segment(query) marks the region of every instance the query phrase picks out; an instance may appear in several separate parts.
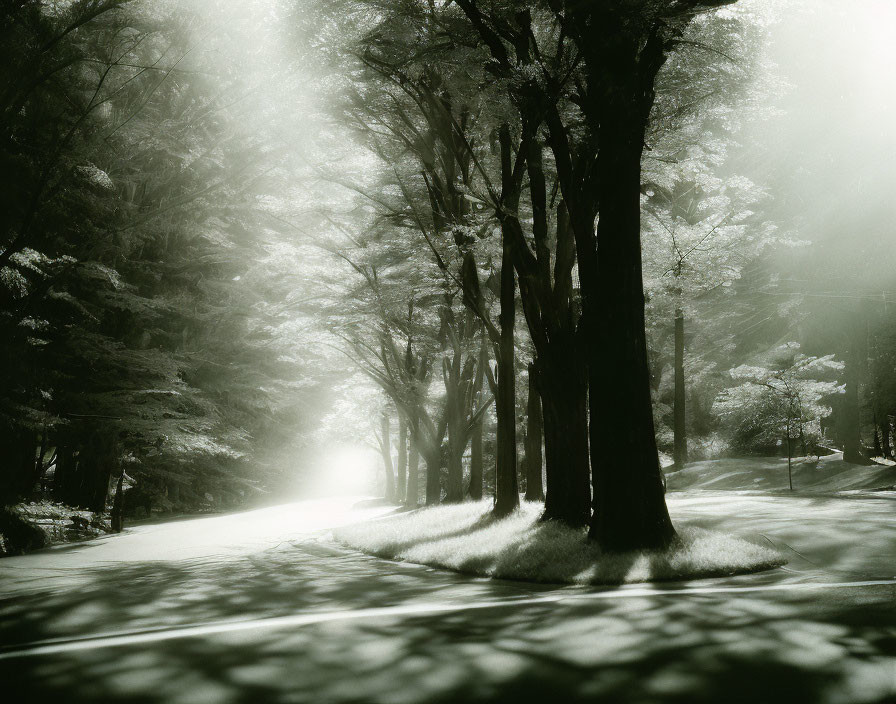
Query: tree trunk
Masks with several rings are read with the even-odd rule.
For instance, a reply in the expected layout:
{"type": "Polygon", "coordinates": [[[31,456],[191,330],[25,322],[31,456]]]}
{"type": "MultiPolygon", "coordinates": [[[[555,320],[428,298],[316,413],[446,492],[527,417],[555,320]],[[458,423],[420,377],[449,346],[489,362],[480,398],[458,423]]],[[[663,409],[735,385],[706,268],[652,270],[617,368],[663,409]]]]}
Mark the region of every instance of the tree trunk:
{"type": "Polygon", "coordinates": [[[41,474],[40,481],[40,494],[42,498],[48,498],[52,495],[49,490],[49,479],[47,470],[51,467],[55,467],[58,457],[58,448],[56,448],[50,457],[50,458],[41,474]]]}
{"type": "Polygon", "coordinates": [[[843,457],[844,461],[857,464],[865,464],[866,460],[862,453],[860,431],[859,379],[859,352],[852,343],[847,350],[847,356],[845,362],[845,391],[841,407],[841,431],[843,435],[843,457]]]}
{"type": "MultiPolygon", "coordinates": [[[[480,413],[474,423],[471,433],[471,450],[470,479],[468,491],[469,497],[475,501],[481,500],[483,495],[483,432],[484,414],[480,413]]],[[[486,366],[489,362],[485,333],[483,332],[473,391],[475,402],[475,411],[478,412],[483,402],[483,395],[482,390],[486,366]]]]}
{"type": "Polygon", "coordinates": [[[408,466],[408,477],[405,504],[412,507],[417,507],[419,500],[419,453],[418,448],[412,433],[409,451],[408,466]]]}
{"type": "Polygon", "coordinates": [[[546,484],[545,510],[542,519],[560,521],[574,527],[586,526],[591,516],[591,495],[588,440],[587,385],[581,367],[570,362],[566,367],[556,363],[551,369],[543,368],[540,373],[545,440],[546,484]]]}
{"type": "Polygon", "coordinates": [[[118,533],[123,530],[123,486],[124,472],[123,468],[119,475],[116,487],[116,491],[111,512],[111,527],[112,531],[118,533]]]}
{"type": "Polygon", "coordinates": [[[470,480],[468,494],[471,499],[475,501],[482,499],[483,493],[483,421],[481,417],[476,421],[472,430],[471,446],[470,480]]]}
{"type": "Polygon", "coordinates": [[[790,419],[793,416],[789,415],[786,430],[785,443],[787,451],[788,475],[789,489],[793,492],[792,473],[792,441],[791,437],[792,431],[790,419]]]}
{"type": "MultiPolygon", "coordinates": [[[[453,385],[446,397],[448,420],[448,440],[447,479],[445,503],[460,503],[463,499],[463,455],[466,445],[466,422],[461,404],[463,395],[463,391],[459,382],[459,370],[454,370],[451,375],[453,385]]],[[[461,354],[456,352],[456,358],[461,354]]]]}
{"type": "Polygon", "coordinates": [[[887,413],[882,413],[879,422],[879,428],[882,456],[885,458],[892,458],[892,452],[890,440],[890,430],[891,432],[889,417],[887,413]]]}
{"type": "Polygon", "coordinates": [[[14,503],[20,499],[31,495],[35,482],[35,447],[34,437],[30,432],[8,426],[0,429],[0,459],[3,463],[0,469],[0,507],[14,503]]]}
{"type": "Polygon", "coordinates": [[[48,445],[47,428],[45,423],[41,433],[41,438],[37,456],[33,463],[34,478],[32,484],[37,486],[38,490],[41,494],[40,498],[44,498],[42,494],[42,489],[44,481],[44,463],[48,449],[48,445]]]}
{"type": "Polygon", "coordinates": [[[385,500],[390,501],[395,501],[395,480],[391,449],[391,436],[390,423],[387,413],[381,413],[381,428],[380,447],[383,460],[385,477],[385,500]]]}
{"type": "Polygon", "coordinates": [[[403,500],[406,495],[407,487],[407,456],[408,432],[407,423],[404,417],[400,415],[399,420],[399,433],[397,463],[397,487],[396,500],[403,500]]]}
{"type": "Polygon", "coordinates": [[[516,431],[515,359],[514,335],[516,308],[516,282],[514,268],[514,235],[511,228],[520,226],[516,212],[519,205],[520,181],[516,180],[512,164],[512,148],[508,123],[502,123],[499,132],[502,188],[501,205],[498,215],[501,225],[502,252],[500,277],[499,314],[500,334],[495,356],[497,364],[496,412],[497,420],[494,515],[500,517],[508,515],[519,507],[519,497],[517,471],[516,431]]]}
{"type": "Polygon", "coordinates": [[[649,105],[632,111],[644,87],[633,78],[642,74],[637,48],[622,37],[618,48],[607,53],[615,63],[601,102],[600,145],[597,161],[597,172],[600,213],[597,235],[597,280],[581,281],[591,299],[586,311],[590,344],[594,351],[590,366],[591,452],[594,475],[594,514],[589,535],[605,550],[616,551],[662,548],[669,545],[675,534],[665,502],[655,435],[647,356],[640,236],[640,164],[649,105]]]}
{"type": "Polygon", "coordinates": [[[544,497],[542,477],[543,461],[542,449],[543,429],[541,400],[538,388],[536,363],[531,363],[529,367],[529,375],[527,405],[527,426],[525,452],[526,480],[526,486],[525,501],[542,501],[544,497]]]}
{"type": "Polygon", "coordinates": [[[674,388],[673,419],[674,441],[673,457],[676,469],[681,469],[688,462],[688,456],[686,426],[686,401],[684,371],[684,316],[683,311],[679,306],[675,311],[674,332],[674,388]]]}
{"type": "MultiPolygon", "coordinates": [[[[578,308],[572,285],[572,268],[575,261],[575,241],[564,202],[557,209],[557,242],[553,281],[550,272],[550,255],[545,244],[547,228],[544,220],[537,225],[535,239],[538,256],[534,268],[530,266],[527,274],[520,274],[520,289],[523,308],[536,352],[536,363],[529,381],[535,381],[535,399],[541,394],[542,426],[536,435],[544,434],[547,495],[543,520],[557,520],[576,527],[587,525],[591,513],[591,496],[587,420],[587,374],[577,329],[578,308]]],[[[530,169],[530,189],[539,194],[533,201],[533,211],[544,211],[543,188],[535,185],[543,183],[539,148],[531,153],[535,166],[530,169]]],[[[520,261],[518,271],[528,270],[520,261]]],[[[527,246],[523,241],[517,247],[527,246]]]]}
{"type": "Polygon", "coordinates": [[[499,517],[508,515],[520,506],[517,475],[515,377],[514,369],[515,365],[514,331],[515,319],[515,282],[511,239],[505,234],[502,238],[502,266],[500,276],[500,340],[497,358],[498,363],[496,407],[497,419],[495,499],[494,514],[499,517]]]}
{"type": "Polygon", "coordinates": [[[110,430],[103,428],[92,433],[88,442],[82,451],[78,466],[81,477],[82,492],[76,504],[94,512],[103,512],[106,508],[106,500],[108,496],[110,479],[116,473],[117,457],[117,447],[114,436],[110,430]]]}
{"type": "Polygon", "coordinates": [[[439,505],[441,499],[440,473],[441,463],[441,448],[437,445],[433,445],[428,448],[425,454],[426,484],[425,490],[426,495],[425,500],[427,506],[439,505]]]}
{"type": "Polygon", "coordinates": [[[62,440],[57,439],[57,457],[53,480],[53,496],[54,500],[64,503],[69,503],[69,488],[74,470],[75,461],[73,448],[62,440]]]}
{"type": "Polygon", "coordinates": [[[80,428],[76,430],[86,441],[77,449],[77,457],[73,447],[60,447],[58,452],[57,467],[54,479],[54,495],[57,500],[69,505],[96,512],[105,511],[110,479],[117,470],[117,446],[114,434],[108,429],[102,428],[96,429],[80,428]]]}

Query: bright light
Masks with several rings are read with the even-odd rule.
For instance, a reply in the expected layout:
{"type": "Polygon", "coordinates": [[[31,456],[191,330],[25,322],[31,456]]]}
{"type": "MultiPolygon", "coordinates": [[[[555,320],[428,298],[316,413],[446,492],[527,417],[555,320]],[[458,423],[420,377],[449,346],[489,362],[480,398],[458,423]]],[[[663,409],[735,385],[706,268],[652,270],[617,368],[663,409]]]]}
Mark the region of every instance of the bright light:
{"type": "Polygon", "coordinates": [[[315,493],[327,495],[350,495],[367,494],[373,491],[378,458],[377,453],[369,447],[354,445],[341,445],[321,457],[319,478],[314,483],[315,493]]]}

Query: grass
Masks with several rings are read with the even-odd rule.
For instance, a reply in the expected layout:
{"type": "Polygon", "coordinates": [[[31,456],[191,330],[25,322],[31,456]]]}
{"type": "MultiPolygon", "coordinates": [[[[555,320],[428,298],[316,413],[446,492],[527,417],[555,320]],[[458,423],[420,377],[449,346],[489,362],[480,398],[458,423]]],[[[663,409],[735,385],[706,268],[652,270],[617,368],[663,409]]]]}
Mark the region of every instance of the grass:
{"type": "Polygon", "coordinates": [[[379,557],[422,564],[480,576],[551,583],[594,584],[613,584],[686,579],[747,573],[773,568],[787,562],[777,551],[736,537],[693,527],[678,525],[678,539],[667,550],[611,554],[604,554],[586,538],[586,532],[551,523],[539,523],[538,518],[543,508],[540,503],[524,503],[520,510],[507,518],[496,520],[490,516],[490,501],[421,509],[337,529],[333,535],[344,545],[379,557]]]}
{"type": "MultiPolygon", "coordinates": [[[[729,490],[760,492],[789,492],[788,483],[787,458],[778,457],[748,457],[744,458],[727,458],[695,462],[678,471],[666,470],[668,491],[708,490],[712,491],[729,490]]],[[[870,491],[888,489],[896,485],[896,467],[885,462],[868,466],[852,464],[843,461],[840,451],[818,458],[793,458],[793,487],[797,494],[821,494],[845,491],[870,491]]]]}

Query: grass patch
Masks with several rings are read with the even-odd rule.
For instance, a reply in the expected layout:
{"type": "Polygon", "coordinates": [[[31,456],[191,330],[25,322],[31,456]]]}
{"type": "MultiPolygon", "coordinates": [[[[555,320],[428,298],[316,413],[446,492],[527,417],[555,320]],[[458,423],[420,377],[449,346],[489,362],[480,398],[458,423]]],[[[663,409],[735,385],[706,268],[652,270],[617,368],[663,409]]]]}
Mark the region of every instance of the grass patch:
{"type": "Polygon", "coordinates": [[[507,518],[496,520],[491,517],[489,501],[421,509],[340,528],[334,532],[336,539],[344,545],[379,557],[422,564],[480,576],[551,583],[613,584],[723,576],[759,571],[783,565],[786,561],[776,550],[728,535],[684,525],[678,525],[679,539],[666,550],[610,554],[604,554],[586,538],[586,532],[551,523],[539,523],[538,518],[543,508],[540,503],[524,503],[520,510],[507,518]]]}
{"type": "MultiPolygon", "coordinates": [[[[712,490],[732,490],[758,492],[785,492],[789,493],[787,459],[775,457],[748,457],[744,458],[727,458],[694,462],[677,471],[666,469],[667,487],[671,491],[712,490]]],[[[877,464],[867,466],[848,463],[843,461],[841,452],[819,458],[794,458],[792,470],[794,488],[797,494],[813,494],[847,491],[870,491],[886,489],[896,484],[896,466],[877,464]]]]}

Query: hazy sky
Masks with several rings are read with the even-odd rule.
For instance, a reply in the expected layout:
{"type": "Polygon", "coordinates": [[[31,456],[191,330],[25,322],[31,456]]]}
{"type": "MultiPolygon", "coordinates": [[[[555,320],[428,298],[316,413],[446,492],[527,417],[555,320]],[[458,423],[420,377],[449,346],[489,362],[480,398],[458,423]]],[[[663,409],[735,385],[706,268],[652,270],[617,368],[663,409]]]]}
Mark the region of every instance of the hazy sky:
{"type": "MultiPolygon", "coordinates": [[[[848,240],[862,249],[890,235],[896,215],[896,120],[893,115],[896,104],[896,2],[891,0],[742,0],[742,6],[771,7],[779,19],[770,26],[767,53],[787,87],[769,108],[776,115],[752,124],[742,137],[746,152],[743,161],[752,177],[772,188],[777,207],[786,215],[800,214],[807,228],[799,236],[817,241],[848,240]]],[[[302,75],[307,66],[295,61],[298,27],[286,27],[310,0],[190,0],[208,18],[209,50],[223,55],[243,70],[254,74],[255,96],[266,103],[266,118],[277,121],[292,134],[295,150],[314,150],[307,140],[314,93],[301,87],[315,77],[302,75]]]]}
{"type": "Polygon", "coordinates": [[[896,108],[896,4],[888,0],[855,0],[849,3],[832,0],[799,0],[780,4],[779,22],[771,26],[768,53],[788,87],[774,106],[778,113],[747,133],[745,140],[758,181],[766,178],[781,211],[799,215],[804,224],[800,236],[826,245],[823,251],[845,253],[858,262],[865,258],[868,276],[889,277],[896,259],[888,250],[896,248],[896,120],[893,113],[896,108]]]}

